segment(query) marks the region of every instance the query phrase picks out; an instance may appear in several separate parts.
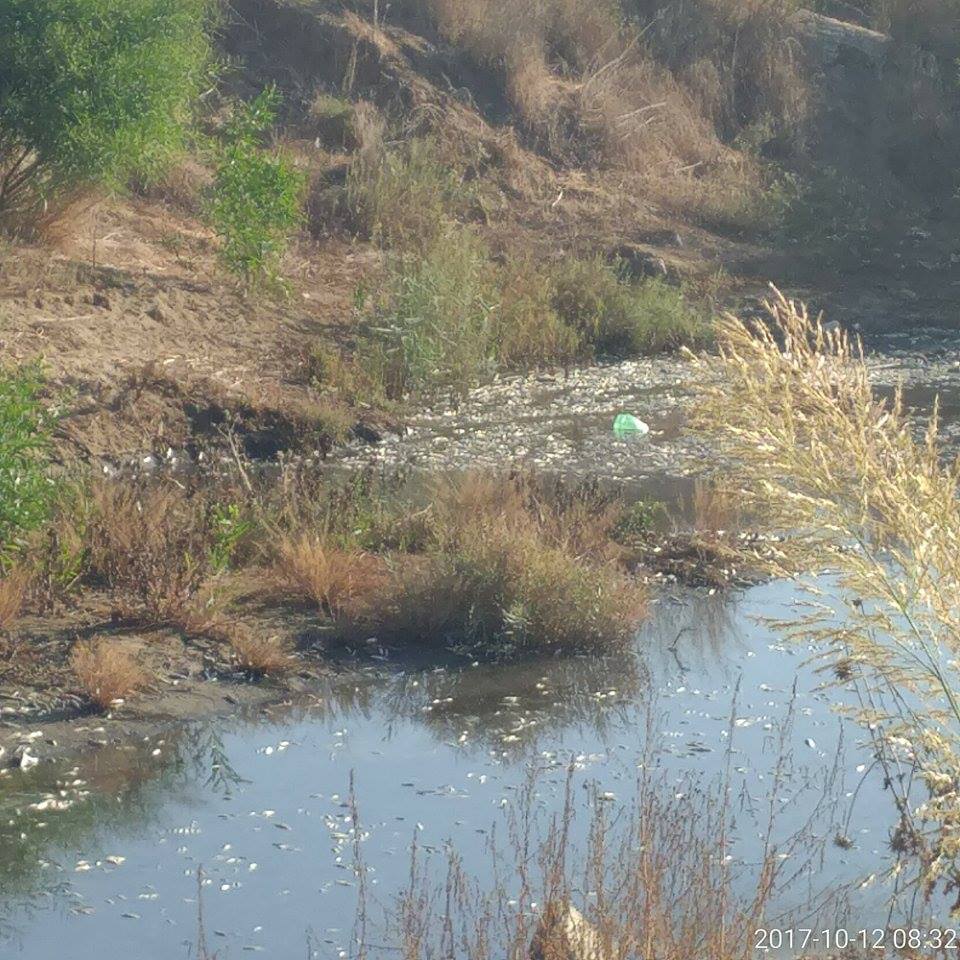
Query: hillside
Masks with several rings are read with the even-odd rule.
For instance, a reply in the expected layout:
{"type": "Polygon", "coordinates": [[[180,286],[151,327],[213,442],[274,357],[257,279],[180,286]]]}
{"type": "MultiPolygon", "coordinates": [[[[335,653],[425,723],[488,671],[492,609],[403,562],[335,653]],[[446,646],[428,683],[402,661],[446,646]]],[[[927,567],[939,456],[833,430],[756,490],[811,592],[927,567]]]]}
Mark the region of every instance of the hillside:
{"type": "Polygon", "coordinates": [[[283,262],[288,294],[248,294],[217,262],[218,241],[202,213],[211,173],[202,153],[185,157],[158,182],[123,193],[85,195],[45,226],[39,237],[5,240],[0,263],[0,334],[8,361],[43,357],[52,380],[72,393],[71,411],[60,427],[65,451],[110,459],[221,442],[234,427],[253,456],[271,456],[284,447],[321,451],[358,424],[377,430],[395,420],[395,404],[349,369],[358,351],[357,326],[394,280],[399,259],[428,258],[433,237],[451,229],[478,239],[504,316],[511,307],[511,342],[499,355],[508,368],[582,361],[588,354],[559,345],[567,328],[546,336],[537,325],[558,298],[531,294],[570,262],[618,261],[634,281],[658,277],[704,311],[754,296],[770,280],[802,293],[844,320],[888,324],[953,322],[957,271],[955,173],[950,164],[959,143],[950,33],[931,16],[926,34],[915,19],[833,4],[816,14],[782,2],[733,5],[717,0],[663,7],[637,0],[620,11],[575,0],[511,4],[490,0],[467,7],[450,0],[390,4],[233,0],[221,25],[217,43],[230,66],[203,122],[214,130],[233,96],[249,98],[273,82],[284,97],[273,137],[309,178],[305,225],[283,262]]]}

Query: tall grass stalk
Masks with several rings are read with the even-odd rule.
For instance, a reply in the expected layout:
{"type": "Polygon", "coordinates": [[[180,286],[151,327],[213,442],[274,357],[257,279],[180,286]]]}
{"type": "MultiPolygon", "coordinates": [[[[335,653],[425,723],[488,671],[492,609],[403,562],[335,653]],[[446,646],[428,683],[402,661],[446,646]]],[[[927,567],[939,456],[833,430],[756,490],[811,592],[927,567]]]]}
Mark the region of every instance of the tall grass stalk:
{"type": "Polygon", "coordinates": [[[928,896],[943,882],[948,890],[960,882],[960,669],[960,508],[957,498],[960,463],[945,461],[939,440],[936,406],[922,434],[908,421],[899,390],[891,402],[874,396],[860,344],[776,292],[767,306],[767,322],[748,322],[729,315],[717,322],[718,355],[694,359],[703,387],[695,416],[699,426],[716,434],[724,453],[738,463],[743,498],[765,512],[770,522],[790,535],[769,561],[771,574],[796,576],[810,597],[802,616],[779,626],[792,637],[825,645],[834,653],[838,679],[854,683],[860,697],[859,718],[867,728],[879,762],[886,767],[901,819],[891,843],[896,852],[912,855],[919,867],[914,879],[928,896]],[[827,588],[810,573],[828,569],[835,575],[836,590],[827,588]],[[918,802],[910,796],[910,777],[925,788],[918,802]]]}
{"type": "MultiPolygon", "coordinates": [[[[528,774],[490,833],[486,881],[479,881],[452,844],[447,851],[445,876],[441,876],[413,838],[409,879],[390,918],[404,960],[444,957],[480,960],[503,956],[536,960],[627,960],[631,958],[742,960],[755,955],[756,930],[778,910],[780,924],[794,913],[815,929],[814,918],[832,909],[831,895],[811,889],[795,909],[784,908],[782,899],[800,875],[819,858],[817,831],[835,785],[830,777],[809,809],[809,818],[795,833],[784,835],[779,811],[790,780],[789,718],[773,745],[771,793],[768,808],[754,811],[762,846],[758,859],[748,864],[739,859],[736,841],[742,811],[734,796],[731,745],[726,772],[710,783],[693,775],[678,782],[658,768],[658,741],[650,711],[645,750],[638,759],[636,783],[622,797],[604,793],[581,777],[579,764],[573,760],[566,772],[530,764],[528,774]],[[551,786],[558,791],[559,809],[550,810],[543,798],[551,786]]],[[[735,713],[729,718],[732,739],[735,713]]]]}

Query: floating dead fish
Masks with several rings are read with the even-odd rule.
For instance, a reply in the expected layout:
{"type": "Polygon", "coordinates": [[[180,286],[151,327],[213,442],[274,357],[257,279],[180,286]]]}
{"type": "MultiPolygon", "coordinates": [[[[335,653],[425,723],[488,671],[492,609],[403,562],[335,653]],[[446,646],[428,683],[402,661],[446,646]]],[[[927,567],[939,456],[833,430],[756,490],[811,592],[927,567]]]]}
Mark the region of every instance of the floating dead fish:
{"type": "Polygon", "coordinates": [[[38,757],[30,753],[26,746],[21,746],[15,753],[15,758],[14,765],[19,768],[25,770],[30,769],[38,765],[40,761],[38,757]]]}

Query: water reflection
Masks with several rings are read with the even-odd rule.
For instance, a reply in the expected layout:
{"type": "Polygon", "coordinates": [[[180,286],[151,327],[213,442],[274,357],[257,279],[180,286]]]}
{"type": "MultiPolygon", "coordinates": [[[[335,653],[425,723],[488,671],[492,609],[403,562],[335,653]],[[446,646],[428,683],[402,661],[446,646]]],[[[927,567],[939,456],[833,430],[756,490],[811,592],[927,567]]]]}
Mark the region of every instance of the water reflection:
{"type": "Polygon", "coordinates": [[[407,883],[411,837],[441,858],[449,840],[481,883],[489,879],[487,843],[496,817],[516,809],[531,762],[540,770],[535,803],[548,816],[562,807],[567,766],[574,761],[577,806],[608,794],[612,814],[630,805],[641,763],[667,793],[705,804],[730,795],[732,852],[743,879],[735,892],[747,892],[768,844],[776,847],[788,888],[774,905],[777,913],[818,908],[883,921],[889,890],[878,885],[861,892],[857,884],[890,860],[887,842],[892,812],[881,778],[864,776],[869,759],[856,742],[861,731],[831,709],[845,696],[806,662],[812,652],[787,647],[757,619],[787,613],[795,597],[789,584],[768,584],[726,601],[696,593],[662,597],[633,654],[400,671],[391,676],[364,673],[331,682],[314,695],[218,722],[180,727],[140,744],[84,755],[72,766],[0,777],[0,915],[6,916],[5,937],[25,960],[45,960],[68,937],[76,960],[100,956],[104,942],[142,958],[169,958],[172,927],[185,944],[195,940],[197,869],[203,864],[211,949],[269,949],[281,957],[301,955],[308,925],[331,950],[348,949],[356,897],[348,784],[355,772],[362,815],[364,858],[371,868],[371,895],[384,904],[407,883]]]}
{"type": "Polygon", "coordinates": [[[164,803],[176,794],[194,793],[193,766],[203,761],[193,752],[189,729],[172,731],[159,745],[146,743],[82,754],[73,765],[41,766],[27,772],[11,775],[0,781],[0,891],[4,909],[0,911],[0,937],[16,938],[23,933],[23,924],[39,909],[54,909],[75,914],[84,912],[85,906],[72,887],[72,877],[87,870],[114,866],[106,861],[94,863],[71,857],[69,853],[89,846],[105,835],[121,846],[158,817],[164,803]],[[4,916],[21,915],[16,925],[4,916]]]}
{"type": "Polygon", "coordinates": [[[483,747],[516,756],[537,748],[563,729],[589,729],[591,737],[603,738],[629,717],[630,705],[647,679],[636,654],[631,652],[615,657],[583,657],[534,661],[508,666],[481,664],[464,670],[431,672],[420,677],[407,677],[389,687],[384,699],[388,714],[417,717],[441,743],[458,747],[483,747]]]}

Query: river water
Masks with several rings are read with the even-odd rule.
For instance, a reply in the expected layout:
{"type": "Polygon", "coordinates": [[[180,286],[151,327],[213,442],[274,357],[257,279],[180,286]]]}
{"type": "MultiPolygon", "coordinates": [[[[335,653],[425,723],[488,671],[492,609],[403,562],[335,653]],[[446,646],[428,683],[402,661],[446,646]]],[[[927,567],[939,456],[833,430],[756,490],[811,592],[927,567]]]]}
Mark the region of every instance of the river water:
{"type": "MultiPolygon", "coordinates": [[[[803,600],[788,583],[773,582],[726,595],[665,587],[628,657],[553,659],[510,665],[451,662],[427,669],[389,660],[365,664],[311,696],[253,713],[172,729],[157,737],[0,778],[0,956],[30,960],[91,960],[108,955],[134,960],[198,956],[198,870],[202,869],[202,925],[209,951],[223,957],[349,957],[358,895],[354,839],[365,864],[374,951],[391,936],[376,919],[407,884],[413,839],[428,868],[442,877],[449,844],[481,884],[492,882],[489,840],[517,810],[532,775],[535,809],[546,814],[561,808],[570,765],[574,805],[582,812],[601,801],[613,813],[629,808],[641,764],[676,799],[715,795],[728,775],[734,890],[751,895],[774,805],[773,844],[794,869],[773,903],[774,915],[868,928],[887,922],[892,887],[874,879],[892,864],[888,843],[895,812],[858,727],[839,710],[853,695],[819,667],[818,651],[786,645],[763,618],[789,616],[803,600]],[[349,800],[351,776],[360,818],[357,833],[349,800]]],[[[670,494],[702,467],[705,450],[679,431],[686,388],[681,362],[642,364],[493,384],[458,405],[443,404],[414,421],[408,436],[375,449],[380,461],[436,469],[518,461],[573,474],[589,471],[670,494]],[[610,436],[611,414],[625,409],[649,421],[654,431],[648,441],[629,445],[610,436]]],[[[882,390],[903,378],[911,401],[924,408],[934,390],[960,397],[960,340],[925,332],[877,343],[871,362],[882,390]]],[[[345,455],[347,465],[372,453],[359,447],[345,455]]]]}

